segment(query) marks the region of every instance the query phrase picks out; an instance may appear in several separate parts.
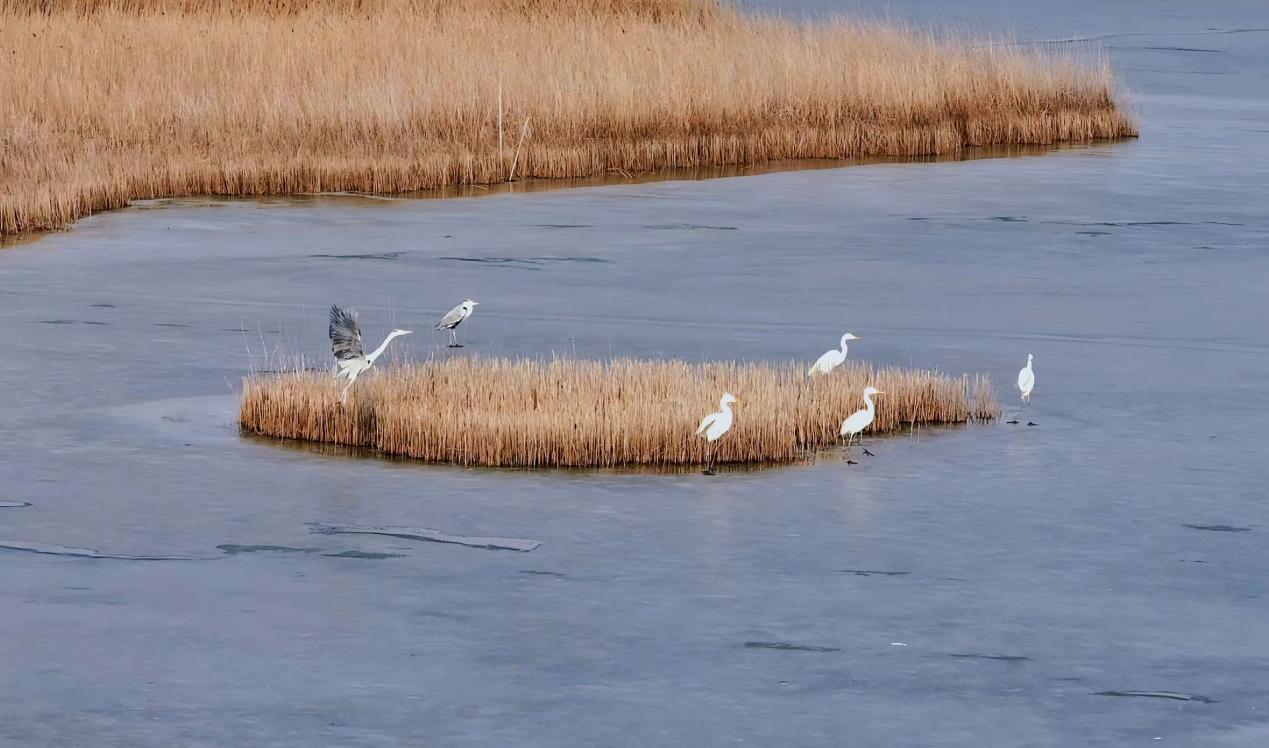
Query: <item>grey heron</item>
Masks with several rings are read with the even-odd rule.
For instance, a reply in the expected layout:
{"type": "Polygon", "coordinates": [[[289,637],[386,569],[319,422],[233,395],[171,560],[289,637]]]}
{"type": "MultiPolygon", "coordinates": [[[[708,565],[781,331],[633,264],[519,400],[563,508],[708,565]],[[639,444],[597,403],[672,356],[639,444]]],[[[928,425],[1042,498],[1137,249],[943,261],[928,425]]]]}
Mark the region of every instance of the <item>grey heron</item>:
{"type": "Polygon", "coordinates": [[[330,312],[328,333],[337,363],[336,378],[346,378],[348,382],[341,394],[341,403],[346,402],[348,391],[360,374],[371,368],[374,363],[384,352],[394,338],[412,333],[408,330],[395,329],[385,339],[380,346],[369,354],[365,352],[356,312],[352,310],[345,310],[336,305],[332,305],[330,312]]]}
{"type": "Polygon", "coordinates": [[[447,313],[436,326],[436,330],[449,329],[451,336],[450,348],[463,347],[457,343],[456,327],[471,316],[478,302],[467,299],[447,313]]]}

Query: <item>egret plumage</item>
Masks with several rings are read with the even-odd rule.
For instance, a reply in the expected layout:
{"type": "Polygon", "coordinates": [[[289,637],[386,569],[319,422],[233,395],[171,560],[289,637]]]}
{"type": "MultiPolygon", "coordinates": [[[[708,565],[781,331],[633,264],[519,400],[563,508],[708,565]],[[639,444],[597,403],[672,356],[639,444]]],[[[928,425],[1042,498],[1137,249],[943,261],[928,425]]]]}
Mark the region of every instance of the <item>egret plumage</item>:
{"type": "Polygon", "coordinates": [[[385,339],[380,346],[369,354],[365,352],[356,312],[342,309],[336,305],[332,305],[330,312],[328,333],[337,365],[336,378],[346,378],[348,382],[341,394],[341,403],[345,402],[349,390],[360,374],[371,368],[376,360],[383,354],[392,340],[399,336],[411,334],[409,330],[395,329],[385,339]]]}
{"type": "Polygon", "coordinates": [[[457,341],[456,328],[472,314],[475,306],[480,303],[467,299],[447,313],[436,326],[436,330],[449,329],[451,336],[449,347],[463,347],[457,341]]]}
{"type": "Polygon", "coordinates": [[[1029,403],[1030,396],[1035,384],[1035,375],[1032,368],[1033,354],[1028,354],[1026,366],[1021,369],[1018,375],[1017,384],[1024,406],[1029,403]]]}
{"type": "Polygon", "coordinates": [[[860,339],[851,333],[845,333],[840,340],[840,350],[830,350],[824,353],[808,370],[808,376],[825,375],[846,361],[848,349],[848,341],[860,339]]]}
{"type": "MultiPolygon", "coordinates": [[[[848,464],[854,464],[849,458],[849,448],[852,440],[857,434],[860,439],[860,444],[863,448],[862,433],[875,419],[875,408],[872,396],[885,393],[869,385],[863,392],[863,399],[865,403],[865,408],[860,410],[843,420],[840,430],[840,435],[847,436],[848,464]]],[[[869,456],[875,456],[864,447],[863,453],[869,456]]]]}
{"type": "Polygon", "coordinates": [[[729,392],[725,392],[719,400],[720,410],[704,417],[700,423],[695,433],[698,436],[702,435],[706,438],[709,445],[709,456],[706,474],[714,475],[714,466],[713,443],[723,436],[731,428],[733,421],[733,414],[730,406],[738,401],[736,397],[729,392]]]}

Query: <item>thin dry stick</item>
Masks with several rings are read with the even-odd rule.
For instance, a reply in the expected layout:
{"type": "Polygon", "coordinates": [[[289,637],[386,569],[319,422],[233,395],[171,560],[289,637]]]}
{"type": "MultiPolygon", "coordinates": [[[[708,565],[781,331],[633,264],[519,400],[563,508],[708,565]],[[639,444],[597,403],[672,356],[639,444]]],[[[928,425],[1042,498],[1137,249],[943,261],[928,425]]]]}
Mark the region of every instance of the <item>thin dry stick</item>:
{"type": "Polygon", "coordinates": [[[529,125],[529,118],[527,115],[525,120],[512,163],[508,181],[514,181],[515,171],[522,145],[527,134],[529,125]]]}

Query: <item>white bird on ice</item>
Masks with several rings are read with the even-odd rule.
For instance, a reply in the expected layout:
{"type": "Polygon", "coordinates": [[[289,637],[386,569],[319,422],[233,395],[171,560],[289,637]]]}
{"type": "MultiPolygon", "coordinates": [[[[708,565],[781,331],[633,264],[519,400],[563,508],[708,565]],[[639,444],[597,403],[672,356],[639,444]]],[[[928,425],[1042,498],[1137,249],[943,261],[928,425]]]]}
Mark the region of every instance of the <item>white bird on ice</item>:
{"type": "Polygon", "coordinates": [[[704,417],[695,433],[698,436],[703,434],[709,443],[709,458],[706,474],[711,475],[715,474],[714,468],[713,443],[725,434],[731,428],[733,421],[733,414],[730,405],[739,401],[732,393],[725,392],[720,399],[720,410],[704,417]]]}
{"type": "MultiPolygon", "coordinates": [[[[869,385],[863,392],[863,397],[866,407],[856,412],[844,420],[841,425],[840,435],[847,436],[848,464],[855,464],[849,457],[849,446],[854,436],[859,435],[861,448],[863,447],[862,438],[862,431],[873,423],[875,415],[875,409],[872,396],[885,393],[869,385]]],[[[875,456],[864,447],[863,453],[869,456],[875,456]]]]}
{"type": "Polygon", "coordinates": [[[830,350],[824,353],[808,370],[808,376],[825,375],[829,373],[835,368],[841,365],[846,359],[848,348],[847,341],[860,339],[851,333],[845,333],[840,340],[840,350],[830,350]]]}
{"type": "Polygon", "coordinates": [[[1020,370],[1018,375],[1017,384],[1024,406],[1029,403],[1030,396],[1035,384],[1035,375],[1032,369],[1033,354],[1028,354],[1027,365],[1020,370]]]}
{"type": "Polygon", "coordinates": [[[392,340],[399,336],[411,334],[412,331],[396,329],[391,332],[379,347],[369,354],[365,354],[360,330],[355,311],[341,309],[338,305],[333,305],[330,312],[328,332],[338,369],[335,376],[347,378],[348,382],[341,394],[341,403],[346,402],[348,391],[360,374],[371,368],[378,357],[382,355],[392,340]]]}
{"type": "Polygon", "coordinates": [[[467,298],[459,305],[449,311],[436,326],[436,330],[449,329],[451,334],[451,342],[449,347],[461,347],[457,341],[456,330],[457,326],[470,317],[474,310],[474,306],[479,304],[467,298]]]}

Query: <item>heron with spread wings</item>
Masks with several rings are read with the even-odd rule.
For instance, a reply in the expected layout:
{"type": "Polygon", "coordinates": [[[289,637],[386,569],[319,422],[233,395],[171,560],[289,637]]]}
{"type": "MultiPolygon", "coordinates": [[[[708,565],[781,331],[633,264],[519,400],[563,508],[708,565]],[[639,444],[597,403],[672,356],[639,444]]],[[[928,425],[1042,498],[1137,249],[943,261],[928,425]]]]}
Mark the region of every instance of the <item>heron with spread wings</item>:
{"type": "Polygon", "coordinates": [[[336,378],[346,378],[348,382],[341,394],[341,403],[346,402],[348,392],[359,375],[371,368],[376,360],[383,354],[394,338],[412,333],[408,330],[396,329],[390,333],[379,347],[367,355],[365,352],[356,312],[333,305],[330,312],[329,333],[333,353],[337,362],[336,378]]]}
{"type": "Polygon", "coordinates": [[[449,311],[436,326],[436,330],[449,329],[451,336],[449,347],[454,348],[463,347],[457,341],[456,328],[472,314],[475,306],[480,303],[467,299],[459,305],[449,311]]]}

